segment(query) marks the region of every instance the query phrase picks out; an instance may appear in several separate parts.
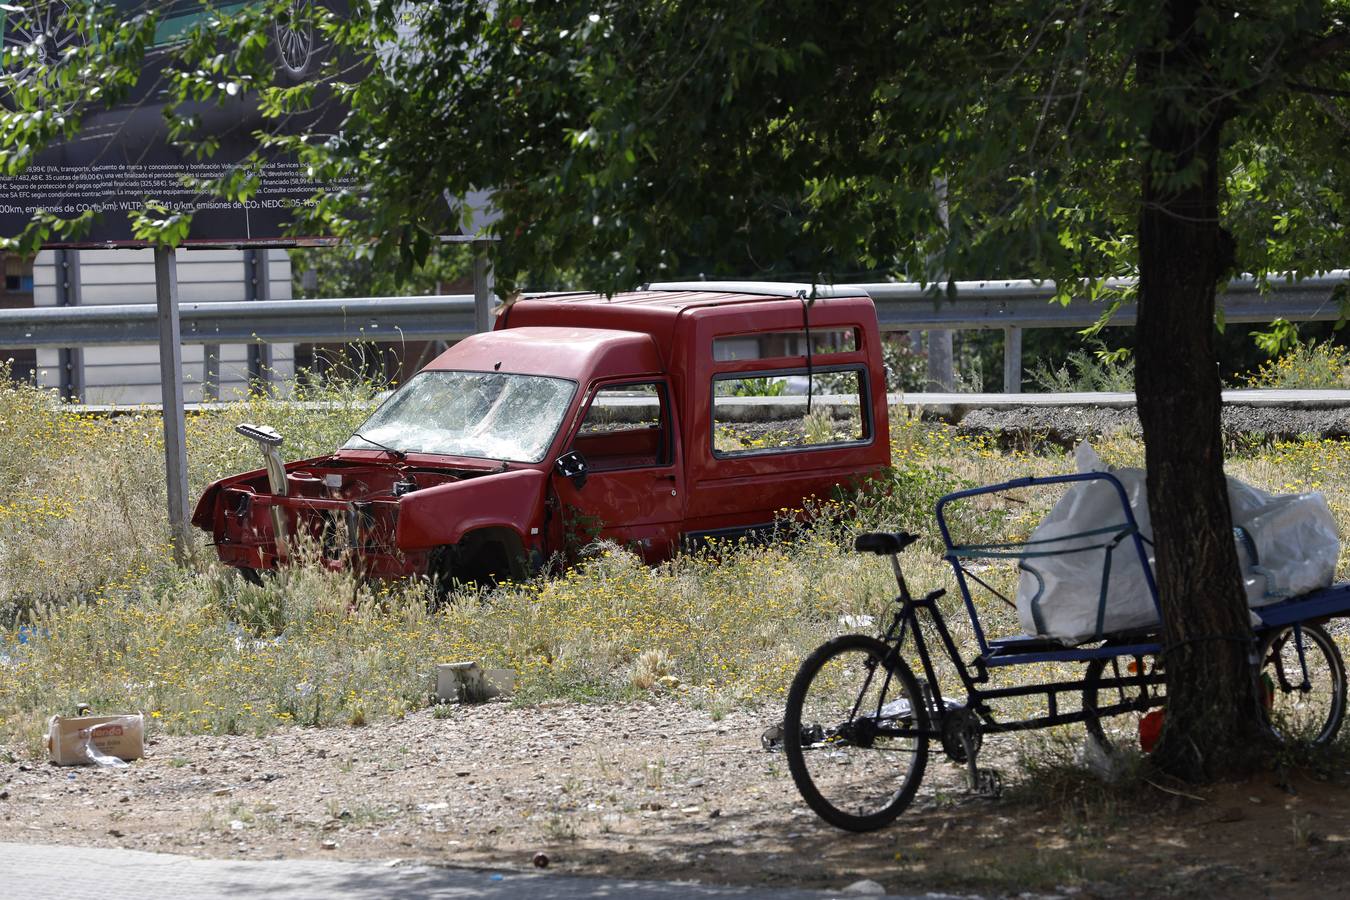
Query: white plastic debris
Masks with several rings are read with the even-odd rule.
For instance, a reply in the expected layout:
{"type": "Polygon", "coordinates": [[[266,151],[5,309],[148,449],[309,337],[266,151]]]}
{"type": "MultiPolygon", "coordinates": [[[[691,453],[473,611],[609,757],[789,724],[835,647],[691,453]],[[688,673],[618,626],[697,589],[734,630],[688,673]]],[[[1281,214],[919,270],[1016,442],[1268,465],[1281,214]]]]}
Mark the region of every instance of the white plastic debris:
{"type": "MultiPolygon", "coordinates": [[[[1132,537],[1121,533],[1126,519],[1115,487],[1106,480],[1074,483],[1030,536],[1032,549],[1048,554],[1024,559],[1016,597],[1020,623],[1026,633],[1077,643],[1111,633],[1156,625],[1157,613],[1132,537]],[[1120,537],[1110,553],[1103,546],[1120,537]]],[[[1273,495],[1229,477],[1228,488],[1238,554],[1249,605],[1256,608],[1331,584],[1341,547],[1336,525],[1321,493],[1273,495]]],[[[1086,441],[1076,449],[1079,472],[1108,471],[1120,481],[1143,538],[1150,567],[1154,562],[1144,470],[1136,468],[1109,469],[1086,441]]]]}

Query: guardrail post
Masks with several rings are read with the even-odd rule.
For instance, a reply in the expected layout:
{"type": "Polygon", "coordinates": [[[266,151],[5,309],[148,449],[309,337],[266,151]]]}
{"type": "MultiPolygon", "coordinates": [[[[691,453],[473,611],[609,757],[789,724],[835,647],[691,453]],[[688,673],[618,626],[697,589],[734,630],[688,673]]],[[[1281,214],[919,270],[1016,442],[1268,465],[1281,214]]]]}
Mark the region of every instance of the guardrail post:
{"type": "Polygon", "coordinates": [[[932,391],[951,392],[955,385],[953,362],[953,346],[952,331],[944,329],[932,329],[927,331],[926,342],[928,355],[927,366],[927,389],[932,391]]]}
{"type": "Polygon", "coordinates": [[[185,443],[184,395],[181,358],[181,338],[175,249],[157,246],[154,251],[157,315],[159,330],[162,411],[166,470],[168,518],[172,539],[175,559],[181,566],[187,562],[189,549],[187,463],[185,443]]]}
{"type": "MultiPolygon", "coordinates": [[[[244,251],[245,283],[245,298],[249,301],[266,301],[270,299],[270,288],[267,250],[248,249],[244,251]]],[[[252,390],[256,387],[265,391],[270,384],[272,368],[272,358],[271,345],[255,340],[248,344],[248,360],[247,364],[249,389],[252,390]]]]}
{"type": "MultiPolygon", "coordinates": [[[[80,259],[78,250],[56,249],[54,253],[55,270],[56,306],[61,307],[79,306],[81,301],[80,259]]],[[[61,398],[73,402],[82,402],[85,390],[83,350],[75,346],[58,349],[58,362],[61,398]]]]}
{"type": "Polygon", "coordinates": [[[474,331],[481,334],[492,329],[491,310],[493,287],[493,272],[489,253],[492,242],[485,240],[476,240],[472,242],[473,262],[474,316],[474,331]]]}
{"type": "Polygon", "coordinates": [[[1022,388],[1022,327],[1015,325],[1004,326],[1003,393],[1020,393],[1022,388]]]}

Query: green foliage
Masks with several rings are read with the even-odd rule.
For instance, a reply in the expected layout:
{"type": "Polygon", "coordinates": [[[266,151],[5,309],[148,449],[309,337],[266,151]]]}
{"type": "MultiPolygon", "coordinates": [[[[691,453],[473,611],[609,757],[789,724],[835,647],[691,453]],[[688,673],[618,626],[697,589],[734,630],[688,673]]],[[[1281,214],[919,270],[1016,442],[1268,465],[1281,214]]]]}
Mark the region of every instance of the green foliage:
{"type": "Polygon", "coordinates": [[[731,396],[763,396],[768,397],[785,395],[789,383],[783,378],[762,377],[764,378],[749,378],[739,379],[729,382],[732,386],[731,391],[731,396]]]}
{"type": "MultiPolygon", "coordinates": [[[[416,4],[360,0],[340,19],[318,3],[299,8],[288,0],[254,0],[227,14],[209,16],[183,34],[165,72],[173,134],[189,152],[207,157],[215,148],[189,103],[219,103],[250,95],[276,120],[334,103],[351,113],[331,138],[264,134],[267,148],[291,151],[319,177],[362,186],[325,197],[308,209],[302,231],[335,235],[380,278],[409,279],[438,252],[435,235],[458,229],[472,212],[456,198],[492,188],[499,285],[556,284],[561,272],[608,290],[678,274],[817,273],[826,280],[862,270],[936,282],[947,274],[1052,276],[1081,292],[1100,293],[1104,275],[1132,274],[1137,256],[1138,185],[1146,172],[1161,191],[1198,183],[1203,160],[1171,158],[1150,143],[1159,115],[1230,122],[1221,162],[1223,224],[1234,237],[1240,268],[1260,273],[1328,268],[1346,257],[1346,127],[1345,2],[1259,4],[1230,13],[1201,5],[1189,39],[1202,57],[1169,67],[1162,81],[1135,70],[1167,43],[1166,8],[1130,1],[1107,12],[1042,0],[1011,0],[977,8],[958,2],[830,8],[831,29],[820,33],[820,2],[529,2],[416,4]],[[270,25],[281,19],[310,27],[335,50],[326,63],[333,90],[288,83],[270,62],[270,25]]],[[[21,172],[37,147],[73,132],[85,111],[123,98],[135,83],[160,11],[86,2],[72,3],[67,24],[88,38],[58,60],[22,67],[5,84],[14,112],[0,114],[0,164],[21,172]]],[[[209,189],[238,199],[257,189],[249,160],[209,189]]],[[[149,217],[164,243],[177,238],[176,222],[149,217]]]]}
{"type": "Polygon", "coordinates": [[[376,266],[369,247],[317,247],[290,250],[296,296],[308,295],[328,298],[431,295],[439,293],[448,285],[466,280],[472,276],[473,252],[470,246],[462,243],[438,244],[433,246],[426,259],[401,277],[394,269],[376,266]]]}
{"type": "Polygon", "coordinates": [[[926,387],[927,373],[927,354],[916,349],[914,335],[908,333],[883,335],[882,351],[887,377],[887,388],[889,392],[906,392],[921,391],[926,387]]]}
{"type": "Polygon", "coordinates": [[[1272,322],[1268,332],[1253,331],[1252,336],[1257,346],[1269,356],[1275,356],[1287,348],[1294,348],[1299,344],[1297,327],[1283,318],[1279,318],[1272,322]]]}
{"type": "Polygon", "coordinates": [[[132,215],[132,232],[135,239],[166,246],[176,246],[186,239],[190,230],[192,217],[192,213],[173,212],[161,204],[151,202],[145,205],[144,209],[132,215]]]}
{"type": "Polygon", "coordinates": [[[974,486],[972,482],[959,476],[947,465],[931,464],[916,466],[893,466],[880,475],[864,483],[853,499],[861,526],[892,530],[903,530],[926,535],[935,540],[933,517],[937,500],[948,493],[974,486]]]}

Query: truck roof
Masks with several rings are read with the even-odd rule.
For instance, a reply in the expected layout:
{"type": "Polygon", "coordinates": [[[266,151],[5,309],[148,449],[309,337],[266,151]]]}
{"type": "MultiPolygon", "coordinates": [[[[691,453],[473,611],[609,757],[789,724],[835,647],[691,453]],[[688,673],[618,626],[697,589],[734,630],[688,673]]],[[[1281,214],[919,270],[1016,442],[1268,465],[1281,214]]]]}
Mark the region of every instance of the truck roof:
{"type": "Polygon", "coordinates": [[[611,296],[593,292],[558,293],[523,297],[517,303],[563,303],[576,307],[612,308],[616,305],[639,306],[662,310],[674,316],[691,307],[708,307],[780,299],[823,299],[853,297],[866,299],[870,296],[863,288],[849,285],[814,285],[802,283],[767,282],[694,282],[650,283],[634,291],[617,293],[611,296]]]}
{"type": "Polygon", "coordinates": [[[596,371],[620,371],[635,374],[656,374],[662,372],[662,361],[652,336],[638,331],[580,327],[519,327],[472,335],[457,343],[425,367],[430,370],[442,370],[522,372],[579,380],[596,371]]]}
{"type": "MultiPolygon", "coordinates": [[[[876,319],[870,295],[860,287],[760,282],[673,282],[647,285],[638,290],[610,295],[588,292],[527,296],[501,308],[496,326],[498,330],[529,326],[570,326],[643,332],[654,337],[667,356],[674,338],[678,320],[727,318],[728,326],[784,318],[784,314],[803,320],[808,309],[812,325],[876,319]]],[[[753,325],[740,330],[754,331],[753,325]]]]}
{"type": "MultiPolygon", "coordinates": [[[[570,333],[569,341],[581,341],[585,333],[644,336],[664,367],[675,366],[674,347],[680,331],[695,327],[694,322],[713,325],[714,332],[745,333],[803,328],[809,319],[811,327],[838,327],[854,322],[877,321],[870,295],[858,286],[799,285],[780,282],[663,282],[616,294],[579,293],[524,297],[501,308],[494,335],[531,329],[531,334],[546,329],[570,333]]],[[[558,351],[577,358],[548,364],[578,374],[593,370],[599,359],[590,351],[579,351],[558,351]]],[[[534,353],[522,344],[517,352],[534,353]]],[[[660,363],[650,371],[661,371],[660,363]]]]}

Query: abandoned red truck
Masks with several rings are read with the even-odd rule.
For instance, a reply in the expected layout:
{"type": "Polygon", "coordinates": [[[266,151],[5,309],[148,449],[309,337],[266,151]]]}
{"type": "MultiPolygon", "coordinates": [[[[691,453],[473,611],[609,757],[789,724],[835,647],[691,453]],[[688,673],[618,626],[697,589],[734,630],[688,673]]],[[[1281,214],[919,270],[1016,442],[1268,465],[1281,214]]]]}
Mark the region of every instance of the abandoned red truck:
{"type": "Polygon", "coordinates": [[[651,563],[708,537],[731,538],[770,526],[781,510],[799,508],[807,496],[828,496],[836,486],[874,474],[890,464],[886,389],[875,308],[863,289],[775,283],[657,284],[617,295],[571,294],[521,299],[502,310],[494,330],[461,340],[401,387],[333,455],[282,464],[277,432],[248,424],[238,429],[261,444],[267,467],[210,484],[196,507],[192,523],[210,533],[220,559],[252,578],[281,564],[305,542],[325,564],[383,578],[428,576],[443,584],[525,578],[592,539],[608,539],[635,549],[651,563]]]}

